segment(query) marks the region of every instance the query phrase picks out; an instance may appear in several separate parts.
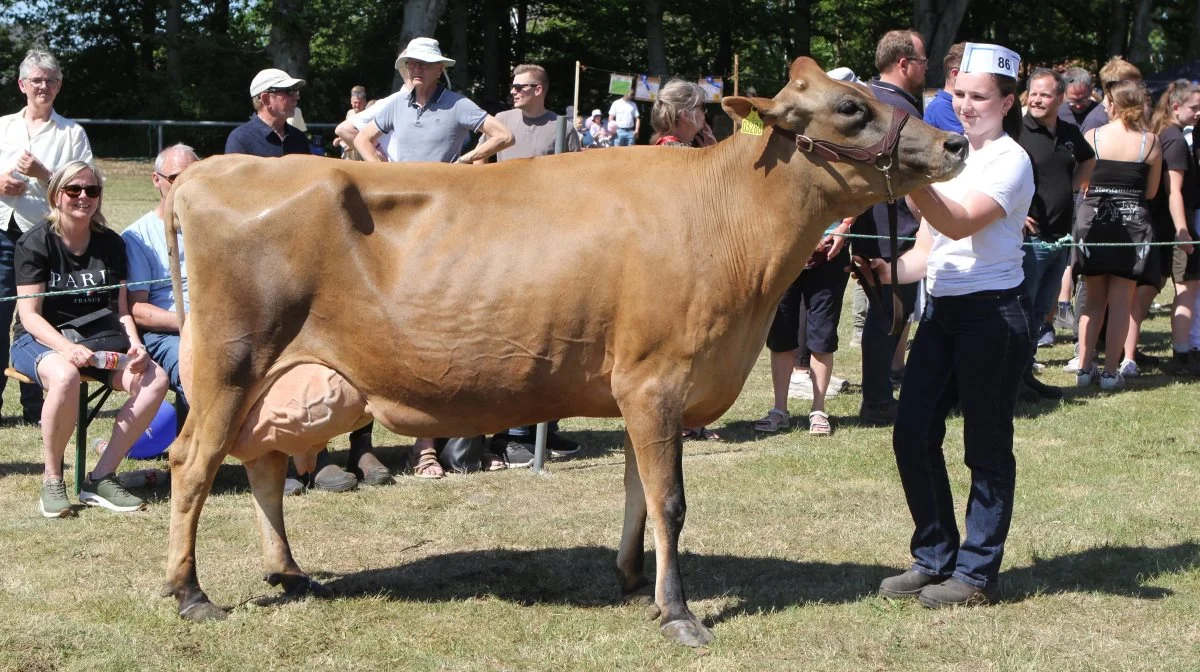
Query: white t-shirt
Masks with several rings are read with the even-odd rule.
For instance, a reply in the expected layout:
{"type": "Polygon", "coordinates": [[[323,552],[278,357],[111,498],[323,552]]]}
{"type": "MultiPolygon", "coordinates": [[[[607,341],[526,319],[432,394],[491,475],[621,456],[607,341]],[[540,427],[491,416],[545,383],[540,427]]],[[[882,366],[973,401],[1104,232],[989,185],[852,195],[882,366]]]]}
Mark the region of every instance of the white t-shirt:
{"type": "Polygon", "coordinates": [[[49,214],[49,204],[46,197],[46,184],[33,178],[16,173],[15,166],[26,149],[52,173],[71,161],[79,160],[91,163],[94,158],[85,130],[75,122],[52,111],[50,120],[31,138],[23,117],[23,110],[0,117],[0,169],[25,180],[28,186],[21,196],[0,196],[0,228],[7,227],[10,216],[15,214],[17,224],[22,231],[27,231],[43,221],[49,214]]]}
{"type": "Polygon", "coordinates": [[[1012,289],[1023,282],[1023,228],[1035,189],[1033,170],[1029,157],[1016,141],[1005,134],[977,151],[971,151],[966,160],[964,170],[950,181],[931,185],[945,197],[960,203],[970,191],[978,192],[993,199],[1006,212],[1005,216],[972,235],[956,241],[932,229],[932,246],[927,259],[927,290],[934,297],[959,296],[981,291],[1012,289]]]}
{"type": "MultiPolygon", "coordinates": [[[[370,122],[374,121],[376,114],[391,101],[401,95],[407,96],[411,92],[411,88],[406,85],[396,92],[379,100],[373,105],[356,114],[351,117],[356,128],[361,132],[370,122]]],[[[384,151],[389,161],[397,161],[400,154],[398,144],[394,133],[382,133],[377,140],[377,143],[384,151]]]]}
{"type": "Polygon", "coordinates": [[[640,116],[636,104],[631,101],[627,101],[623,98],[619,98],[612,103],[609,112],[609,117],[616,121],[618,128],[625,129],[632,129],[635,125],[635,120],[640,116]]]}

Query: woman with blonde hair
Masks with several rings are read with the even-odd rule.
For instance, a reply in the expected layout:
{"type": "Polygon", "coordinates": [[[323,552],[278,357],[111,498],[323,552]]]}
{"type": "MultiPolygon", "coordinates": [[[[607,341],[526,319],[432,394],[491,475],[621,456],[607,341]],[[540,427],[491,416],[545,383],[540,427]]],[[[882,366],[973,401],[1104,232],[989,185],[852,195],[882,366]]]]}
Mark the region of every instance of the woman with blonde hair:
{"type": "Polygon", "coordinates": [[[1123,387],[1122,367],[1129,368],[1122,360],[1131,321],[1136,280],[1145,274],[1153,237],[1148,201],[1158,191],[1162,153],[1157,137],[1148,128],[1146,90],[1139,81],[1119,81],[1106,87],[1104,105],[1111,121],[1086,136],[1095,153],[1097,159],[1085,197],[1078,210],[1073,232],[1076,247],[1073,262],[1078,274],[1085,278],[1086,299],[1079,325],[1079,359],[1078,386],[1086,387],[1098,381],[1102,390],[1113,391],[1123,387]],[[1100,328],[1106,309],[1108,313],[1104,372],[1100,371],[1094,361],[1100,328]],[[1119,246],[1093,247],[1088,243],[1123,243],[1119,246]]]}
{"type": "Polygon", "coordinates": [[[129,394],[129,399],[119,410],[109,442],[78,495],[82,503],[123,513],[142,509],[145,502],[126,491],[114,477],[117,466],[150,423],[166,394],[168,383],[166,373],[147,355],[129,311],[127,289],[127,258],[123,239],[109,228],[100,210],[103,188],[100,173],[84,161],[72,161],[54,173],[48,183],[49,219],[26,232],[17,242],[15,255],[18,321],[15,326],[11,356],[12,366],[47,390],[41,420],[45,476],[38,509],[44,517],[66,517],[74,514],[63,483],[62,462],[66,446],[77,423],[80,378],[83,373],[129,394]],[[77,289],[90,291],[37,296],[42,293],[77,289]]]}
{"type": "Polygon", "coordinates": [[[1153,286],[1139,286],[1131,332],[1126,342],[1126,357],[1131,358],[1138,339],[1140,322],[1167,277],[1173,280],[1175,292],[1172,321],[1172,357],[1164,366],[1168,372],[1178,375],[1200,372],[1200,360],[1190,362],[1189,343],[1195,300],[1200,282],[1200,254],[1195,254],[1190,242],[1197,239],[1195,215],[1200,202],[1200,177],[1195,157],[1184,136],[1183,129],[1194,125],[1200,115],[1200,88],[1185,78],[1171,83],[1158,101],[1151,123],[1151,131],[1157,134],[1162,150],[1162,183],[1158,194],[1150,201],[1155,240],[1185,243],[1173,247],[1161,246],[1151,252],[1160,265],[1153,278],[1153,286]]]}

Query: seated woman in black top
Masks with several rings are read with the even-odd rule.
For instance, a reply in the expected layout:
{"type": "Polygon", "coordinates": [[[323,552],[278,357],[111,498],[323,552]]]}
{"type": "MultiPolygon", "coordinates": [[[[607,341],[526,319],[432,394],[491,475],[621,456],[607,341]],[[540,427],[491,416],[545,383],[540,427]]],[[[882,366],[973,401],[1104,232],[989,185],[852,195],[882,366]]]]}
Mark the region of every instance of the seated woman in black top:
{"type": "Polygon", "coordinates": [[[77,421],[81,370],[131,396],[118,413],[110,441],[80,493],[80,502],[120,512],[135,511],[144,507],[142,500],[125,491],[113,476],[117,466],[150,423],[167,392],[166,374],[148,356],[129,313],[126,286],[127,260],[123,239],[108,227],[100,209],[102,187],[99,173],[85,162],[75,160],[54,173],[48,184],[49,220],[25,233],[18,241],[15,256],[17,290],[19,298],[48,291],[97,288],[89,292],[19,299],[11,361],[14,368],[38,382],[47,391],[41,419],[45,474],[39,509],[45,518],[74,515],[63,485],[62,458],[77,421]],[[113,370],[93,368],[93,351],[63,335],[68,326],[83,337],[107,333],[108,349],[120,349],[128,358],[113,370]]]}

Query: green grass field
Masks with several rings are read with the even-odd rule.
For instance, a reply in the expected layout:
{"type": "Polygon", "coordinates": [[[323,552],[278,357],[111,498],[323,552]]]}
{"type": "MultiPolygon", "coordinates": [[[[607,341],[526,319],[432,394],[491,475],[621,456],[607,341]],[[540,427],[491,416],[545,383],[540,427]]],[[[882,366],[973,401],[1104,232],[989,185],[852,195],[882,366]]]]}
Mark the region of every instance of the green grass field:
{"type": "MultiPolygon", "coordinates": [[[[581,458],[555,463],[541,478],[524,470],[423,481],[404,475],[397,485],[338,495],[316,492],[285,502],[294,553],[302,566],[333,589],[336,598],[285,602],[261,580],[258,534],[243,469],[232,462],[224,467],[199,523],[198,576],[211,599],[233,610],[225,622],[194,624],[178,620],[174,600],[159,597],[165,559],[169,487],[149,491],[150,509],[130,516],[85,509],[77,519],[43,520],[36,511],[42,464],[38,429],[6,422],[0,430],[0,670],[720,670],[1200,670],[1200,401],[1200,382],[1179,382],[1153,371],[1116,395],[1070,389],[1065,403],[1021,404],[1016,425],[1017,503],[1001,581],[1003,604],[939,612],[873,595],[880,579],[907,566],[911,525],[891,454],[889,430],[856,427],[857,387],[831,401],[835,435],[813,440],[801,429],[771,437],[755,436],[750,425],[771,406],[765,355],[735,405],[715,427],[727,441],[687,445],[688,521],[682,538],[684,579],[692,609],[712,627],[717,641],[701,651],[682,649],[661,638],[641,607],[619,603],[614,566],[623,506],[619,421],[570,418],[563,428],[587,448],[581,458]]],[[[155,204],[145,164],[111,166],[104,208],[119,229],[155,204]]],[[[965,503],[967,475],[962,463],[961,421],[952,420],[946,446],[959,511],[965,503]]],[[[1074,377],[1059,370],[1072,350],[1067,343],[1042,353],[1048,383],[1070,385],[1074,377]]],[[[395,466],[412,439],[375,430],[383,461],[395,466]]],[[[1165,354],[1169,320],[1160,314],[1146,324],[1150,352],[1165,354]]],[[[860,351],[845,346],[836,358],[837,374],[857,382],[860,351]]],[[[91,431],[105,436],[113,421],[112,401],[91,431]]],[[[6,419],[19,409],[15,385],[4,393],[6,419]]],[[[793,417],[806,416],[807,403],[795,401],[793,417]]]]}

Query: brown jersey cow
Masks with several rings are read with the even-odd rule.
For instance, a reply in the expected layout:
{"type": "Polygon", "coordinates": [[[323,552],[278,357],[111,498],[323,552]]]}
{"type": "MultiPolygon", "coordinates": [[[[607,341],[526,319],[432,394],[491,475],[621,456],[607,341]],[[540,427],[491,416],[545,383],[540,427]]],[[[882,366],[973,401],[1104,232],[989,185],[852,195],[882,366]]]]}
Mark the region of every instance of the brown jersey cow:
{"type": "Polygon", "coordinates": [[[685,515],[680,428],[715,421],[736,399],[763,346],[778,301],[801,270],[827,224],[882,200],[957,174],[966,155],[966,140],[911,119],[901,130],[896,112],[859,88],[832,81],[808,58],[792,64],[789,84],[773,99],[725,98],[723,108],[739,121],[756,111],[766,128],[758,135],[743,132],[707,149],[627,148],[476,166],[432,164],[378,165],[310,158],[216,157],[188,169],[169,194],[168,242],[182,226],[189,263],[193,368],[187,390],[193,409],[172,451],[172,510],[166,586],[186,618],[223,617],[199,587],[194,560],[197,520],[220,463],[230,453],[246,462],[262,532],[267,580],[292,592],[319,588],[293,561],[284,531],[281,495],[288,454],[313,454],[324,440],[362,425],[370,416],[393,432],[410,436],[470,436],[562,416],[622,417],[626,423],[626,513],[617,562],[626,595],[647,589],[643,543],[647,514],[654,520],[657,569],[654,594],[664,636],[695,647],[713,636],[687,609],[680,575],[677,543],[685,515]]]}

